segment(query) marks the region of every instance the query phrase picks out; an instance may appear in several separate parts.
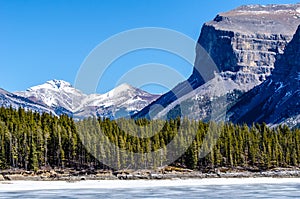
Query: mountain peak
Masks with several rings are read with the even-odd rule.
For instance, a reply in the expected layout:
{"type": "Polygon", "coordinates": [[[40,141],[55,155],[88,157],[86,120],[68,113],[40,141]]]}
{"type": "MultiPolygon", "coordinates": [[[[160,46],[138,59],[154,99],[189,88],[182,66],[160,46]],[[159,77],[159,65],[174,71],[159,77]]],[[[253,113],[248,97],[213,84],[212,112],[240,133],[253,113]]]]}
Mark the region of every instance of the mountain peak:
{"type": "Polygon", "coordinates": [[[124,83],[119,85],[114,89],[121,90],[129,90],[136,89],[127,83],[124,83]]]}
{"type": "Polygon", "coordinates": [[[28,89],[28,91],[30,91],[42,89],[50,89],[59,90],[65,88],[69,88],[71,87],[72,89],[72,85],[70,83],[63,80],[59,80],[53,79],[55,80],[50,80],[45,83],[40,85],[34,86],[28,89]]]}
{"type": "Polygon", "coordinates": [[[136,91],[137,89],[126,83],[122,83],[124,84],[121,84],[116,87],[107,93],[105,93],[109,96],[115,96],[120,94],[124,92],[128,92],[127,93],[131,91],[136,91]]]}
{"type": "Polygon", "coordinates": [[[45,83],[47,83],[53,86],[54,87],[59,88],[57,89],[67,87],[72,87],[72,85],[70,83],[63,80],[59,80],[53,79],[55,80],[50,80],[45,83]]]}

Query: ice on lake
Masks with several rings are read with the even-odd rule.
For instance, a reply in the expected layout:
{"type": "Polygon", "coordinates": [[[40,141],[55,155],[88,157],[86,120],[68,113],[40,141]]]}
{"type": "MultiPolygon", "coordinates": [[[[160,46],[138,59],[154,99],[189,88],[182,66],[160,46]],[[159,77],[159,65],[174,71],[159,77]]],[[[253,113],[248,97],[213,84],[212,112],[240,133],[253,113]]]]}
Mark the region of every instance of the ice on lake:
{"type": "Polygon", "coordinates": [[[126,198],[225,198],[232,197],[236,198],[245,197],[286,198],[300,196],[300,178],[219,178],[217,179],[194,179],[182,180],[178,179],[170,180],[114,180],[92,181],[64,182],[66,181],[10,181],[0,182],[0,198],[55,198],[59,197],[70,198],[117,198],[121,199],[126,198]]]}

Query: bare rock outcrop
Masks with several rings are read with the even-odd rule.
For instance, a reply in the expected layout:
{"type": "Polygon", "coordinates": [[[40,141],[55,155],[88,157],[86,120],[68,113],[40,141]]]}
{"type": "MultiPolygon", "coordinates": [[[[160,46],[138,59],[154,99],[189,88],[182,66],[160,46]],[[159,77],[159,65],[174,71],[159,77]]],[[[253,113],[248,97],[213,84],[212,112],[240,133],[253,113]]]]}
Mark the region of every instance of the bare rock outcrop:
{"type": "Polygon", "coordinates": [[[140,111],[133,117],[138,118],[144,117],[150,118],[149,111],[153,115],[173,117],[182,116],[183,111],[186,116],[196,119],[209,119],[209,115],[211,111],[211,102],[218,101],[217,109],[220,109],[220,114],[225,114],[227,108],[235,104],[241,93],[246,92],[265,81],[274,69],[274,64],[278,56],[282,55],[286,46],[292,38],[300,22],[300,4],[291,4],[289,5],[256,5],[242,6],[231,11],[218,14],[215,19],[203,25],[196,49],[196,58],[192,75],[186,81],[179,84],[174,88],[140,111]],[[219,71],[211,71],[203,56],[202,47],[207,52],[216,65],[219,71]],[[218,100],[224,96],[227,100],[218,100]],[[184,103],[188,106],[181,107],[184,103]],[[159,104],[158,108],[152,108],[159,104]],[[205,78],[202,77],[205,72],[205,78]]]}
{"type": "Polygon", "coordinates": [[[283,55],[276,61],[274,70],[272,76],[267,79],[264,83],[256,87],[244,95],[239,103],[232,107],[228,115],[228,119],[236,123],[240,123],[245,122],[250,124],[253,122],[264,122],[272,126],[280,124],[286,124],[290,127],[295,127],[300,125],[300,25],[292,40],[288,45],[283,55]]]}

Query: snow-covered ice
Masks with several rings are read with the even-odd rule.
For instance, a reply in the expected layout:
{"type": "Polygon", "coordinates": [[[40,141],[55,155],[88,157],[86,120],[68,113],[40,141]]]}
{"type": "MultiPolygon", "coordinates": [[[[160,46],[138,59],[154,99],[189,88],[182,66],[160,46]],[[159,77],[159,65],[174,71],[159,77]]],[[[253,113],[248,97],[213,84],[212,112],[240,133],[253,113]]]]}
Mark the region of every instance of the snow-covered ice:
{"type": "Polygon", "coordinates": [[[97,189],[101,188],[106,189],[128,188],[165,187],[190,186],[213,185],[236,185],[243,184],[247,185],[252,184],[273,184],[296,183],[300,183],[300,178],[222,178],[218,179],[210,178],[205,179],[193,179],[183,180],[179,179],[171,180],[136,180],[128,181],[114,180],[92,181],[84,181],[72,182],[72,183],[64,181],[7,181],[0,183],[0,191],[17,191],[40,190],[71,189],[97,189]]]}

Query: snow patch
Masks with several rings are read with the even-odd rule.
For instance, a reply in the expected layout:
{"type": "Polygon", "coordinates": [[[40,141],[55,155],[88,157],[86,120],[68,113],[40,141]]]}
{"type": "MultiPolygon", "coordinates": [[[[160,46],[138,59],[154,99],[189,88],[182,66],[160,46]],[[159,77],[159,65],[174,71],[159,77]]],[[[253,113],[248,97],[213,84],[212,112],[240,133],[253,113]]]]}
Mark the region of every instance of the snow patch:
{"type": "Polygon", "coordinates": [[[277,92],[284,87],[283,82],[277,82],[281,85],[274,91],[277,92]]]}
{"type": "Polygon", "coordinates": [[[271,79],[267,86],[269,87],[272,83],[274,81],[271,79]]]}
{"type": "Polygon", "coordinates": [[[269,14],[271,12],[265,11],[250,11],[254,14],[269,14]]]}
{"type": "Polygon", "coordinates": [[[286,93],[284,97],[288,97],[292,95],[292,92],[290,91],[286,93]]]}
{"type": "Polygon", "coordinates": [[[257,15],[264,14],[270,14],[270,12],[268,11],[262,11],[248,10],[243,10],[238,12],[248,14],[249,13],[257,15]]]}

